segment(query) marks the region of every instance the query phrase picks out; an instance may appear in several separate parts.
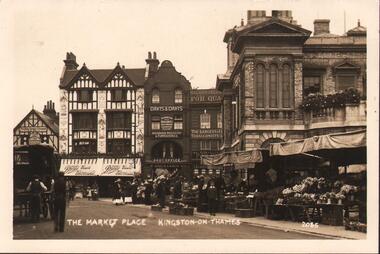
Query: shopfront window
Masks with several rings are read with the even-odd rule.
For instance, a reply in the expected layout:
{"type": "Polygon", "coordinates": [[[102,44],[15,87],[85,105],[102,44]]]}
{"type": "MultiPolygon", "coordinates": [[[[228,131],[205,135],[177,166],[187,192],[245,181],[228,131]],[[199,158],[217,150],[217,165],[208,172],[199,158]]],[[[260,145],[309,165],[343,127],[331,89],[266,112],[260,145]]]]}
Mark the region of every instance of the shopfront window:
{"type": "Polygon", "coordinates": [[[112,140],[107,140],[107,153],[116,154],[127,154],[131,153],[131,145],[130,140],[126,139],[114,139],[112,140]]]}

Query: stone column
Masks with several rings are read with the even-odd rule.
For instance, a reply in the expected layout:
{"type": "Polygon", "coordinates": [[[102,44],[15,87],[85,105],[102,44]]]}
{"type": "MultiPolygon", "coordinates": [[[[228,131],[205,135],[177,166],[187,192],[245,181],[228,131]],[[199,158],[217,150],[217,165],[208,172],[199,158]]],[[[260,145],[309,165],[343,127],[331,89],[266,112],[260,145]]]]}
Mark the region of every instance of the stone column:
{"type": "Polygon", "coordinates": [[[303,73],[302,75],[303,69],[302,60],[300,59],[296,59],[294,65],[294,103],[295,115],[295,119],[302,119],[302,112],[299,108],[302,102],[303,97],[303,93],[302,89],[303,85],[303,73]]]}
{"type": "Polygon", "coordinates": [[[98,120],[98,133],[97,148],[97,152],[100,153],[106,153],[106,116],[105,112],[106,106],[106,96],[107,91],[98,91],[98,107],[99,111],[98,116],[97,122],[98,120]]]}
{"type": "Polygon", "coordinates": [[[60,89],[60,100],[59,129],[59,153],[62,154],[67,154],[68,152],[68,93],[65,89],[60,89]]]}

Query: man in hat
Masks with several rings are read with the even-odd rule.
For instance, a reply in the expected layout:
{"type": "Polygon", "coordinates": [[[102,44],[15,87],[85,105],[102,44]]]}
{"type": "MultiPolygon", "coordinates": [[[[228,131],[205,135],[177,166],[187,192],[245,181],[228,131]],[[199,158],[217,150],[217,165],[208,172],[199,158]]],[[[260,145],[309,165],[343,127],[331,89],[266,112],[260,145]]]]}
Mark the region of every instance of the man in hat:
{"type": "Polygon", "coordinates": [[[54,188],[53,186],[54,202],[54,215],[55,213],[54,222],[54,231],[57,232],[63,232],[64,230],[65,221],[66,199],[67,199],[66,194],[67,194],[66,189],[66,180],[64,176],[64,172],[59,172],[58,176],[55,181],[54,188]]]}
{"type": "Polygon", "coordinates": [[[47,187],[39,180],[39,176],[38,175],[34,175],[32,180],[28,185],[26,190],[32,193],[31,202],[30,200],[31,217],[32,221],[34,221],[38,222],[40,217],[41,196],[42,191],[47,191],[47,187]]]}

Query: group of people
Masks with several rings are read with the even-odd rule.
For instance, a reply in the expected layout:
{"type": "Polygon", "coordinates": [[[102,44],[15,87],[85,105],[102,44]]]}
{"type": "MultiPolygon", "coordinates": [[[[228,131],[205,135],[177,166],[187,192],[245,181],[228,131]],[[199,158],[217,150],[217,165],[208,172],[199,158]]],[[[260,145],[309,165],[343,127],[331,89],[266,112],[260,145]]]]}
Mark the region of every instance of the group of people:
{"type": "Polygon", "coordinates": [[[148,205],[152,204],[151,198],[153,191],[153,181],[151,178],[147,178],[145,181],[136,178],[131,181],[127,180],[123,181],[119,178],[114,182],[113,189],[113,201],[115,205],[130,203],[136,204],[141,203],[148,205]]]}
{"type": "Polygon", "coordinates": [[[59,172],[58,176],[54,179],[50,179],[48,182],[48,188],[40,178],[38,175],[34,175],[28,185],[26,190],[31,193],[30,208],[31,218],[33,222],[38,222],[40,218],[42,198],[42,194],[47,191],[51,191],[51,197],[53,201],[51,205],[51,217],[54,218],[54,232],[63,232],[64,230],[66,207],[67,196],[68,190],[68,185],[63,172],[59,172]]]}

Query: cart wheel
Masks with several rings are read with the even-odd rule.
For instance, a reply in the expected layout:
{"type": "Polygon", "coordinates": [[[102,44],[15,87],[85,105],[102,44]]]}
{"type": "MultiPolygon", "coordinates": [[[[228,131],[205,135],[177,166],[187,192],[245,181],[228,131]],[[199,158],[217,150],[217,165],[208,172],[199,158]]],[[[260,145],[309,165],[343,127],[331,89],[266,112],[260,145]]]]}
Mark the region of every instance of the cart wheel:
{"type": "Polygon", "coordinates": [[[47,218],[48,214],[48,205],[44,202],[42,206],[42,213],[44,218],[47,218]]]}

